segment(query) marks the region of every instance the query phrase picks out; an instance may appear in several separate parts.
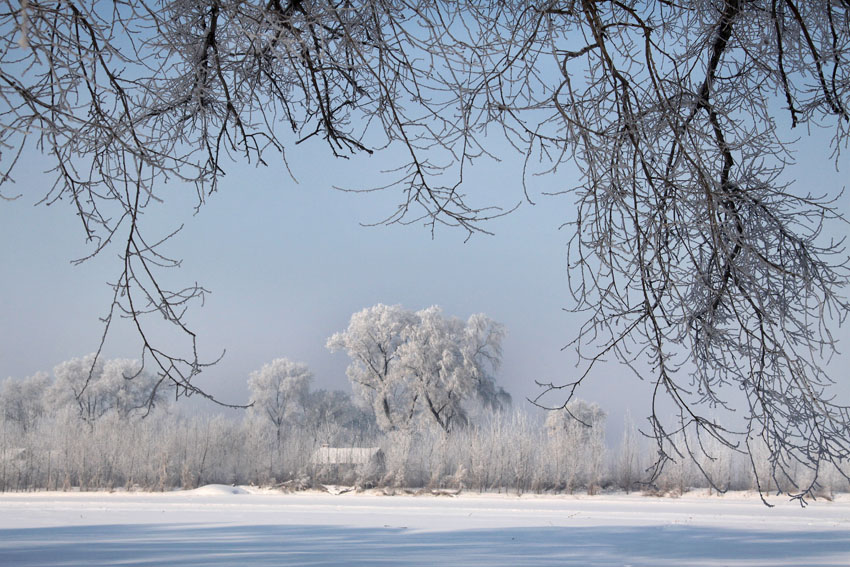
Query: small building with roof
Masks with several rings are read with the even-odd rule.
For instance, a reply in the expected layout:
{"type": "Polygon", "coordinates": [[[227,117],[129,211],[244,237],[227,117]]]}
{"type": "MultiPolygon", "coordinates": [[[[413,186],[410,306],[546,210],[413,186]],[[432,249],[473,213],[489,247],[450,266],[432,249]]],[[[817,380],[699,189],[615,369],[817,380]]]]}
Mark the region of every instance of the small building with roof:
{"type": "Polygon", "coordinates": [[[383,451],[377,447],[360,448],[356,447],[331,447],[327,445],[323,445],[315,451],[311,459],[311,464],[314,470],[314,478],[321,482],[335,482],[350,483],[374,480],[383,474],[385,466],[383,451]]]}

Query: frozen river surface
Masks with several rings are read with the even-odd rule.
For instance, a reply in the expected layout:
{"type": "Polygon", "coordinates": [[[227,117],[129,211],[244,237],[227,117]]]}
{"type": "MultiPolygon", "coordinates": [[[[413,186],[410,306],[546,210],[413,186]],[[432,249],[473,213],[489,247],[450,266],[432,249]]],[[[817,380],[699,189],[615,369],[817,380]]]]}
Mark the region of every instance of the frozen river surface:
{"type": "Polygon", "coordinates": [[[194,491],[162,493],[20,493],[0,495],[0,566],[148,566],[152,565],[317,566],[370,565],[581,566],[850,566],[850,497],[843,495],[834,502],[816,502],[805,508],[776,497],[774,509],[765,507],[754,494],[734,494],[721,497],[689,495],[676,499],[623,495],[584,497],[476,495],[466,494],[454,497],[305,493],[290,494],[210,485],[194,491]]]}

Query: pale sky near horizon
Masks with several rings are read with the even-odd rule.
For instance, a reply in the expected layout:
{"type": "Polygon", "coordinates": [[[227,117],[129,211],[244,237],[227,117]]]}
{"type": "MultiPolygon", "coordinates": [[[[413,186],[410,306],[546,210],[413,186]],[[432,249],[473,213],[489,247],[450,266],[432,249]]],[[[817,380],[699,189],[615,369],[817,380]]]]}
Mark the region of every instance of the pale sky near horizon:
{"type": "MultiPolygon", "coordinates": [[[[393,165],[382,153],[347,161],[334,159],[319,142],[288,150],[296,184],[279,164],[265,168],[231,165],[221,187],[193,217],[194,188],[172,184],[161,191],[167,204],[150,212],[146,220],[163,234],[184,223],[184,229],[166,248],[172,255],[184,259],[183,267],[166,276],[187,285],[196,281],[211,291],[204,307],[193,306],[188,322],[198,334],[202,358],[213,359],[225,348],[225,359],[199,376],[197,384],[225,402],[242,403],[246,400],[248,374],[278,356],[307,363],[316,375],[314,387],[349,389],[345,373],[348,357],[327,352],[324,341],[333,333],[344,329],[353,312],[377,303],[400,304],[412,310],[439,304],[446,314],[465,318],[480,311],[507,326],[503,363],[498,379],[519,404],[538,393],[533,380],[564,382],[575,375],[575,354],[563,348],[574,336],[583,316],[563,311],[572,305],[566,286],[566,246],[571,229],[560,224],[574,219],[574,197],[541,195],[575,186],[578,175],[572,167],[562,167],[557,174],[530,180],[530,194],[536,205],[524,201],[516,212],[483,225],[495,235],[475,235],[465,244],[462,230],[439,227],[434,237],[422,226],[365,227],[358,224],[377,221],[391,213],[400,198],[397,193],[350,194],[333,190],[332,186],[366,187],[382,184],[377,172],[393,165]]],[[[30,152],[16,172],[16,184],[4,192],[24,195],[16,201],[0,203],[3,276],[0,280],[0,378],[27,376],[96,349],[102,330],[99,318],[106,313],[112,295],[106,283],[115,279],[120,269],[115,249],[78,267],[69,262],[88,253],[82,229],[68,201],[49,206],[33,206],[47,191],[52,179],[40,174],[44,161],[30,152]]],[[[613,416],[629,408],[638,422],[646,414],[649,384],[638,381],[627,369],[608,364],[576,395],[597,402],[613,416]]],[[[503,163],[479,162],[467,174],[466,185],[472,204],[512,206],[524,199],[521,184],[522,156],[506,155],[503,163]]],[[[824,157],[828,137],[819,133],[797,145],[799,164],[790,172],[815,193],[838,194],[846,177],[848,158],[842,157],[843,173],[834,173],[834,162],[824,157]]],[[[136,335],[118,328],[106,344],[105,357],[139,357],[136,335]]],[[[850,403],[846,369],[850,360],[844,353],[831,364],[845,403],[850,403]]],[[[846,194],[837,201],[838,209],[850,217],[850,200],[846,194]]],[[[838,334],[846,352],[850,337],[846,325],[838,334]]],[[[847,225],[830,227],[838,237],[848,234],[847,225]]]]}

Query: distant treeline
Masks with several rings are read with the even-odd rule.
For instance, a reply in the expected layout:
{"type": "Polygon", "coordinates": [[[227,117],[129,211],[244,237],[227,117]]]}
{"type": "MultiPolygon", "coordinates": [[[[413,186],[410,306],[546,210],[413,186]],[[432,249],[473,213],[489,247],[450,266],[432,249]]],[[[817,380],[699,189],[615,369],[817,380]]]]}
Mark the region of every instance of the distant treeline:
{"type": "MultiPolygon", "coordinates": [[[[435,419],[409,420],[404,427],[381,427],[370,405],[358,403],[346,392],[310,389],[307,367],[279,359],[252,374],[250,382],[254,406],[237,417],[187,415],[159,392],[151,409],[152,378],[143,376],[135,361],[107,360],[90,375],[92,359],[86,357],[57,365],[52,376],[41,374],[21,380],[8,379],[0,385],[0,490],[108,490],[113,489],[168,490],[217,483],[307,488],[330,484],[397,489],[431,489],[509,492],[588,493],[615,490],[678,493],[693,488],[756,489],[756,473],[763,490],[793,489],[793,483],[807,480],[802,466],[798,478],[771,479],[767,460],[754,468],[747,457],[721,445],[705,443],[703,458],[693,461],[686,455],[667,465],[660,476],[651,480],[649,470],[655,459],[655,445],[642,437],[628,418],[618,447],[605,446],[605,412],[596,404],[573,400],[566,411],[544,412],[470,405],[448,431],[435,419]],[[381,449],[361,453],[374,457],[356,462],[315,458],[322,446],[381,449]],[[287,376],[270,390],[269,376],[287,376]]],[[[835,472],[822,475],[823,495],[847,490],[847,480],[835,472]]]]}

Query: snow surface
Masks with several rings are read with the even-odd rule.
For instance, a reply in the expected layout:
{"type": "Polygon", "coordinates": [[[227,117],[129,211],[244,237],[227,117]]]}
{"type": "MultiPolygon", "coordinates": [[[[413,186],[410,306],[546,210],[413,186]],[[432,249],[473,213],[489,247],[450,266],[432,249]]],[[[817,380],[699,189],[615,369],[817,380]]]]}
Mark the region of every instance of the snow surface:
{"type": "Polygon", "coordinates": [[[732,494],[720,497],[691,494],[675,499],[636,495],[570,496],[517,496],[464,494],[458,496],[384,496],[373,494],[282,493],[251,488],[214,485],[191,491],[162,493],[16,493],[0,495],[0,566],[116,565],[177,565],[182,567],[212,565],[266,566],[297,565],[407,565],[542,566],[546,565],[645,566],[850,566],[850,496],[841,496],[834,502],[816,502],[805,508],[777,497],[774,508],[766,508],[754,494],[732,494]]]}

